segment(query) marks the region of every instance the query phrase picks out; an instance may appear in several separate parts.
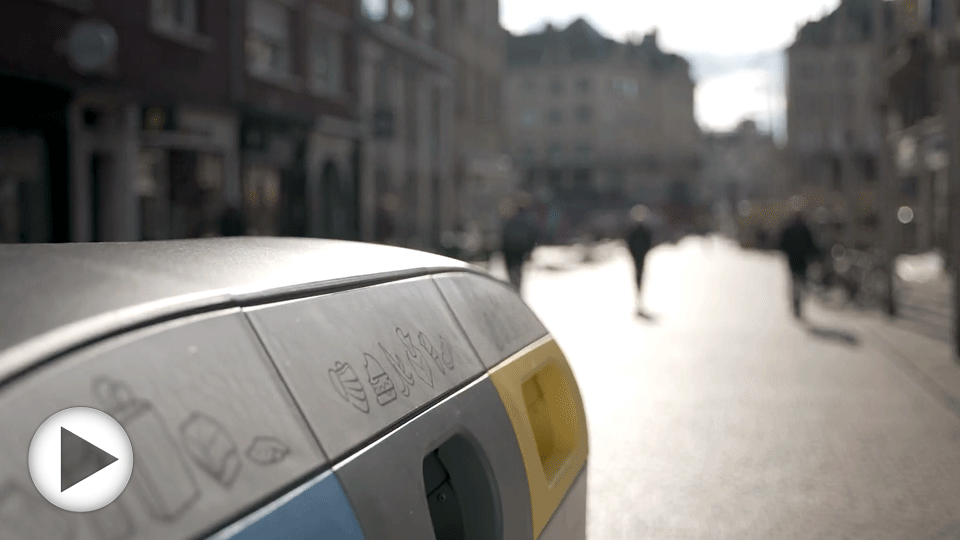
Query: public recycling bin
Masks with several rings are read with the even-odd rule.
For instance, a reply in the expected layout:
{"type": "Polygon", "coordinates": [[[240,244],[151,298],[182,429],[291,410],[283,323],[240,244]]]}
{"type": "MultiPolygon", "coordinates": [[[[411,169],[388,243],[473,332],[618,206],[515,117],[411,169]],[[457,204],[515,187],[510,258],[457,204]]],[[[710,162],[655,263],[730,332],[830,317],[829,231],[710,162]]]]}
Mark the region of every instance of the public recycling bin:
{"type": "Polygon", "coordinates": [[[226,238],[161,242],[0,246],[0,538],[5,540],[376,539],[584,539],[586,534],[587,426],[579,390],[567,360],[545,327],[509,286],[460,261],[400,248],[313,239],[226,238]],[[55,413],[73,407],[92,407],[108,413],[121,425],[133,448],[133,473],[123,493],[107,506],[89,513],[68,513],[44,499],[33,485],[26,457],[37,428],[55,413]]]}

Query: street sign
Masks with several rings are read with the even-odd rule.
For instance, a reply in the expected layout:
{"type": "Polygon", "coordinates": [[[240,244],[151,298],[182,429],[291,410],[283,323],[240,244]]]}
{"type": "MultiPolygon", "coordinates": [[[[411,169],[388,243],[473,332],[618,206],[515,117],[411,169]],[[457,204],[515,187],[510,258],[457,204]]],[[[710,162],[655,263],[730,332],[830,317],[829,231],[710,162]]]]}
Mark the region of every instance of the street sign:
{"type": "Polygon", "coordinates": [[[103,21],[92,19],[86,19],[75,24],[71,29],[67,39],[69,57],[74,69],[82,73],[87,73],[99,71],[107,67],[118,51],[119,39],[116,30],[109,24],[103,21]]]}

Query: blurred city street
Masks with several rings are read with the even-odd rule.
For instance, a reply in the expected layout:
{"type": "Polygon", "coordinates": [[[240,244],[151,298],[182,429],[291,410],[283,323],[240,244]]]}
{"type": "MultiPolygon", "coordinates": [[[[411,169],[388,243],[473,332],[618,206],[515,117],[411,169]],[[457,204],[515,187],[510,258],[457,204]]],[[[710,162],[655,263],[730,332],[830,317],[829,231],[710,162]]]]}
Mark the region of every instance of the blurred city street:
{"type": "MultiPolygon", "coordinates": [[[[798,0],[794,2],[560,2],[514,0],[14,0],[0,28],[0,218],[0,244],[34,244],[41,255],[61,243],[66,253],[131,253],[130,266],[92,256],[104,277],[89,280],[18,254],[7,312],[43,346],[54,335],[20,311],[55,296],[30,282],[51,273],[74,297],[62,299],[63,313],[84,313],[56,330],[79,336],[95,316],[134,325],[124,312],[98,313],[99,303],[129,310],[165,305],[156,320],[202,311],[181,289],[154,298],[138,280],[176,241],[190,239],[198,261],[220,253],[215,265],[178,267],[178,276],[234,298],[206,278],[215,273],[226,282],[253,260],[243,246],[267,246],[266,238],[325,239],[320,263],[283,262],[291,292],[346,264],[355,275],[337,277],[352,286],[411,255],[364,257],[361,244],[407,248],[457,261],[481,265],[516,286],[567,355],[582,391],[589,427],[589,539],[737,539],[960,539],[960,0],[798,0]],[[115,275],[134,282],[144,305],[131,306],[115,275]],[[635,269],[644,275],[638,310],[635,269]],[[810,289],[800,318],[799,290],[810,289]],[[250,237],[233,245],[213,237],[250,237]]],[[[535,537],[550,515],[565,539],[582,535],[584,483],[562,492],[581,524],[536,497],[541,476],[516,419],[527,415],[551,497],[560,498],[558,468],[572,476],[570,456],[583,457],[554,414],[573,418],[555,373],[546,363],[510,380],[527,413],[496,386],[521,439],[529,481],[498,494],[529,498],[535,537]]],[[[389,332],[404,341],[410,363],[448,358],[444,328],[437,348],[426,337],[445,300],[461,322],[475,316],[495,346],[488,357],[515,363],[514,326],[509,302],[463,286],[471,315],[462,317],[444,290],[419,331],[419,347],[390,318],[389,332]]],[[[404,385],[364,358],[367,382],[348,363],[349,340],[379,341],[348,324],[329,344],[330,380],[339,396],[374,420],[364,385],[372,386],[379,407],[408,398],[413,379],[395,353],[379,345],[404,385]]],[[[472,465],[425,491],[436,539],[459,538],[485,515],[492,532],[508,499],[473,504],[486,488],[472,465]]],[[[40,363],[127,331],[119,326],[35,356],[40,363]]],[[[266,283],[249,283],[240,298],[261,308],[266,299],[266,283]]],[[[130,529],[96,535],[117,540],[168,538],[130,529]]],[[[0,482],[0,516],[43,517],[3,503],[8,491],[0,482]]],[[[185,527],[173,502],[154,521],[185,527]]],[[[408,306],[406,297],[380,294],[385,313],[408,306]]],[[[163,393],[186,411],[191,394],[163,393]]],[[[7,373],[25,374],[28,362],[17,359],[7,373]]],[[[85,539],[68,531],[42,540],[85,539]]],[[[424,537],[398,529],[384,538],[424,537]]],[[[411,398],[403,418],[420,418],[411,398]]],[[[229,515],[238,518],[250,505],[237,503],[229,515]]],[[[481,354],[493,380],[498,364],[481,354]]],[[[310,244],[289,260],[307,260],[310,244]]],[[[17,344],[0,339],[0,355],[17,344]]],[[[437,467],[446,450],[433,446],[437,467]]],[[[432,391],[434,378],[416,372],[432,391]]],[[[242,457],[239,445],[224,461],[242,457]]]]}
{"type": "MultiPolygon", "coordinates": [[[[590,429],[589,538],[751,539],[792,538],[935,539],[960,537],[960,370],[950,359],[949,345],[891,327],[878,317],[827,311],[807,303],[807,325],[795,320],[789,310],[785,263],[775,255],[745,251],[725,240],[690,237],[675,245],[660,245],[649,257],[643,304],[650,318],[635,316],[630,264],[625,249],[613,242],[597,248],[597,261],[585,264],[576,248],[539,248],[525,277],[525,296],[568,354],[583,393],[590,429]]],[[[502,276],[503,270],[495,260],[491,271],[502,276]]]]}

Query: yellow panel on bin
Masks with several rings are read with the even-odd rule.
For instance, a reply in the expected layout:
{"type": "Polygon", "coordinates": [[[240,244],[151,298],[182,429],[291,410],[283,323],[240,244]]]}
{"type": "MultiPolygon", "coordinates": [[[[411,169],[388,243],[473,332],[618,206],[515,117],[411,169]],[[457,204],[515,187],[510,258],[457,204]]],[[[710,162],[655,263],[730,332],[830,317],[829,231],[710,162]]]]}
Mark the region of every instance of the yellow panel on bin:
{"type": "Polygon", "coordinates": [[[488,372],[490,377],[498,391],[513,425],[526,467],[531,499],[534,538],[538,537],[561,502],[587,460],[588,448],[586,420],[578,386],[566,358],[555,341],[547,335],[488,372]]]}

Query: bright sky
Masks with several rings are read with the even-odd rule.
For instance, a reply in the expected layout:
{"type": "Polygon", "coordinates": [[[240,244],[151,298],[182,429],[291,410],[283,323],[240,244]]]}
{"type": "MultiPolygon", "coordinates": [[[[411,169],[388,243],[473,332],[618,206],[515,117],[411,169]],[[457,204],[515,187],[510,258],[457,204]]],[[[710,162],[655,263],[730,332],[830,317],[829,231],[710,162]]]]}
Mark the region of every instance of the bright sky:
{"type": "Polygon", "coordinates": [[[756,0],[719,1],[715,0],[676,0],[653,2],[634,2],[622,0],[592,0],[588,3],[578,0],[501,0],[501,22],[506,29],[518,33],[540,30],[547,21],[563,26],[582,16],[603,34],[620,40],[633,33],[645,33],[656,26],[661,49],[686,56],[698,69],[704,63],[714,63],[728,56],[735,59],[722,69],[708,69],[711,73],[698,82],[696,101],[697,118],[703,129],[720,130],[732,128],[744,117],[754,118],[764,127],[772,115],[775,131],[782,131],[785,106],[783,94],[782,62],[769,63],[770,52],[784,48],[792,42],[800,25],[809,20],[819,18],[837,7],[839,0],[792,0],[788,1],[756,0]],[[767,53],[768,61],[759,70],[751,56],[767,53]]]}

